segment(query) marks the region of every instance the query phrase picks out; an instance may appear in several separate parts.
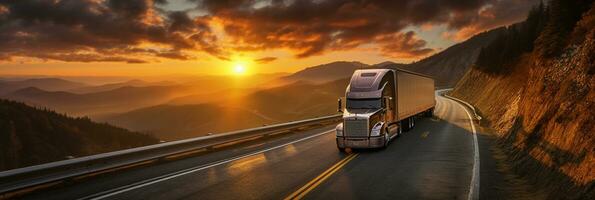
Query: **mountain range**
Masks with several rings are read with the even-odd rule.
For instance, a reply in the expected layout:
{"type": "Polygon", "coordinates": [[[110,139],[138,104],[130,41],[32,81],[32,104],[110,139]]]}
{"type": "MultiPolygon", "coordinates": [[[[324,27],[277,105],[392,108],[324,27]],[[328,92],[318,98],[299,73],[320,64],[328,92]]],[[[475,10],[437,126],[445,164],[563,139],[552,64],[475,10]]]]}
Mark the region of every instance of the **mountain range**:
{"type": "Polygon", "coordinates": [[[505,33],[505,27],[500,27],[476,35],[460,43],[454,45],[440,52],[416,62],[408,64],[397,63],[389,61],[376,64],[370,65],[355,61],[349,62],[345,61],[341,61],[310,67],[283,78],[295,81],[299,80],[319,83],[348,78],[358,69],[375,68],[395,68],[405,69],[431,76],[436,80],[436,86],[441,87],[452,87],[476,61],[481,49],[491,43],[496,37],[505,33]]]}
{"type": "Polygon", "coordinates": [[[170,86],[148,86],[142,87],[126,86],[111,90],[91,93],[78,94],[70,92],[58,91],[47,91],[34,87],[24,88],[3,96],[6,98],[27,103],[33,105],[50,108],[73,115],[91,115],[109,112],[119,112],[164,103],[175,97],[180,96],[192,90],[192,88],[185,86],[174,85],[170,86]]]}
{"type": "Polygon", "coordinates": [[[169,104],[160,105],[137,109],[133,111],[98,117],[98,120],[135,130],[150,133],[164,140],[171,140],[222,132],[259,126],[266,124],[279,123],[294,120],[309,118],[316,116],[324,116],[336,113],[336,99],[344,93],[348,80],[343,79],[335,81],[319,84],[301,81],[278,87],[243,93],[237,96],[221,97],[216,101],[194,104],[175,105],[169,104]]]}
{"type": "Polygon", "coordinates": [[[33,87],[48,91],[65,91],[77,88],[80,88],[88,86],[87,84],[56,78],[33,78],[35,79],[17,80],[0,80],[0,95],[10,93],[24,88],[33,87]]]}
{"type": "Polygon", "coordinates": [[[482,33],[427,58],[411,64],[401,64],[388,61],[372,65],[354,61],[341,61],[310,67],[292,74],[259,74],[241,77],[220,76],[180,77],[173,81],[151,82],[135,80],[99,85],[88,85],[76,82],[58,79],[36,79],[20,81],[0,81],[0,88],[5,88],[1,97],[24,102],[32,105],[54,109],[60,112],[78,116],[90,116],[94,119],[124,127],[135,131],[150,132],[160,138],[169,140],[197,136],[212,132],[220,132],[325,115],[335,114],[336,99],[343,95],[351,75],[356,69],[377,68],[402,68],[430,75],[436,79],[438,88],[452,86],[475,61],[480,51],[498,35],[503,33],[501,28],[482,33]]]}

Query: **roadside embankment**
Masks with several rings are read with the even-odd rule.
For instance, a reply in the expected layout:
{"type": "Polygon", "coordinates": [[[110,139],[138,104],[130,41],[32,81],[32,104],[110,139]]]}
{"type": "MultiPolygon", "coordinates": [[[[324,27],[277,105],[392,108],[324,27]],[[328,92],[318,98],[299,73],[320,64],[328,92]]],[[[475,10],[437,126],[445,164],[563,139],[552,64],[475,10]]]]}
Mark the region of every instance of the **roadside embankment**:
{"type": "Polygon", "coordinates": [[[468,71],[452,91],[451,95],[473,104],[483,118],[482,125],[490,128],[498,138],[499,145],[507,151],[507,161],[511,163],[513,170],[531,184],[547,192],[547,197],[553,199],[595,199],[595,56],[595,31],[592,26],[595,22],[593,5],[577,24],[572,33],[571,38],[560,54],[549,58],[544,58],[534,50],[519,57],[506,73],[490,73],[475,67],[468,71]],[[579,34],[577,29],[586,29],[586,33],[579,34]],[[571,40],[582,41],[577,43],[571,40]]]}

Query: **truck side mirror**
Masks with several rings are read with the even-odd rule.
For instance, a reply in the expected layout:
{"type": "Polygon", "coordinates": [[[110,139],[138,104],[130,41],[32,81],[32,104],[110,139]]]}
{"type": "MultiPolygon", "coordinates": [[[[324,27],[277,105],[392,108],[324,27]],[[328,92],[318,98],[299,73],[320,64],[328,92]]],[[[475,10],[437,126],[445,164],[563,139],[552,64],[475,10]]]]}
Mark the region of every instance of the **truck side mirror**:
{"type": "Polygon", "coordinates": [[[343,112],[342,107],[342,99],[340,98],[338,98],[338,105],[337,112],[341,112],[342,113],[343,112]]]}

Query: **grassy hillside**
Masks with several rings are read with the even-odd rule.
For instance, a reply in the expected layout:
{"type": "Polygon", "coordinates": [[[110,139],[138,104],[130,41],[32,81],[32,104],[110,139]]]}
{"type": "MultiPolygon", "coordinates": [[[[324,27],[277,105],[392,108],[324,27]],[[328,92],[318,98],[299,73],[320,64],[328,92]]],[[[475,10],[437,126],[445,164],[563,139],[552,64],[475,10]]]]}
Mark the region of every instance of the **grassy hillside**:
{"type": "Polygon", "coordinates": [[[501,146],[509,150],[509,160],[513,165],[515,170],[539,188],[544,188],[542,192],[550,199],[595,199],[595,137],[595,60],[595,5],[590,1],[570,1],[555,0],[548,2],[548,7],[535,8],[523,24],[507,28],[507,33],[488,46],[476,64],[455,87],[453,95],[474,104],[485,117],[484,123],[493,128],[500,139],[501,146]]]}
{"type": "Polygon", "coordinates": [[[94,123],[87,118],[72,118],[52,111],[36,109],[21,103],[0,99],[0,170],[5,170],[33,165],[66,159],[67,156],[79,157],[152,144],[157,143],[158,140],[150,136],[105,124],[94,123]]]}

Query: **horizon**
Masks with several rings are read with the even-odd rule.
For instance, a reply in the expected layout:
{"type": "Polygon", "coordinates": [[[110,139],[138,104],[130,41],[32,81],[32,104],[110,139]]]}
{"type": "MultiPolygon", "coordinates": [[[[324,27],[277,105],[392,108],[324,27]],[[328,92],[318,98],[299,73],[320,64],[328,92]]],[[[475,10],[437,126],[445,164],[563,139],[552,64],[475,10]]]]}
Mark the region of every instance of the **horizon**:
{"type": "Polygon", "coordinates": [[[595,0],[321,0],[0,0],[0,175],[0,198],[21,199],[451,199],[594,199],[595,139],[595,67],[592,61],[595,54],[595,0]]]}

